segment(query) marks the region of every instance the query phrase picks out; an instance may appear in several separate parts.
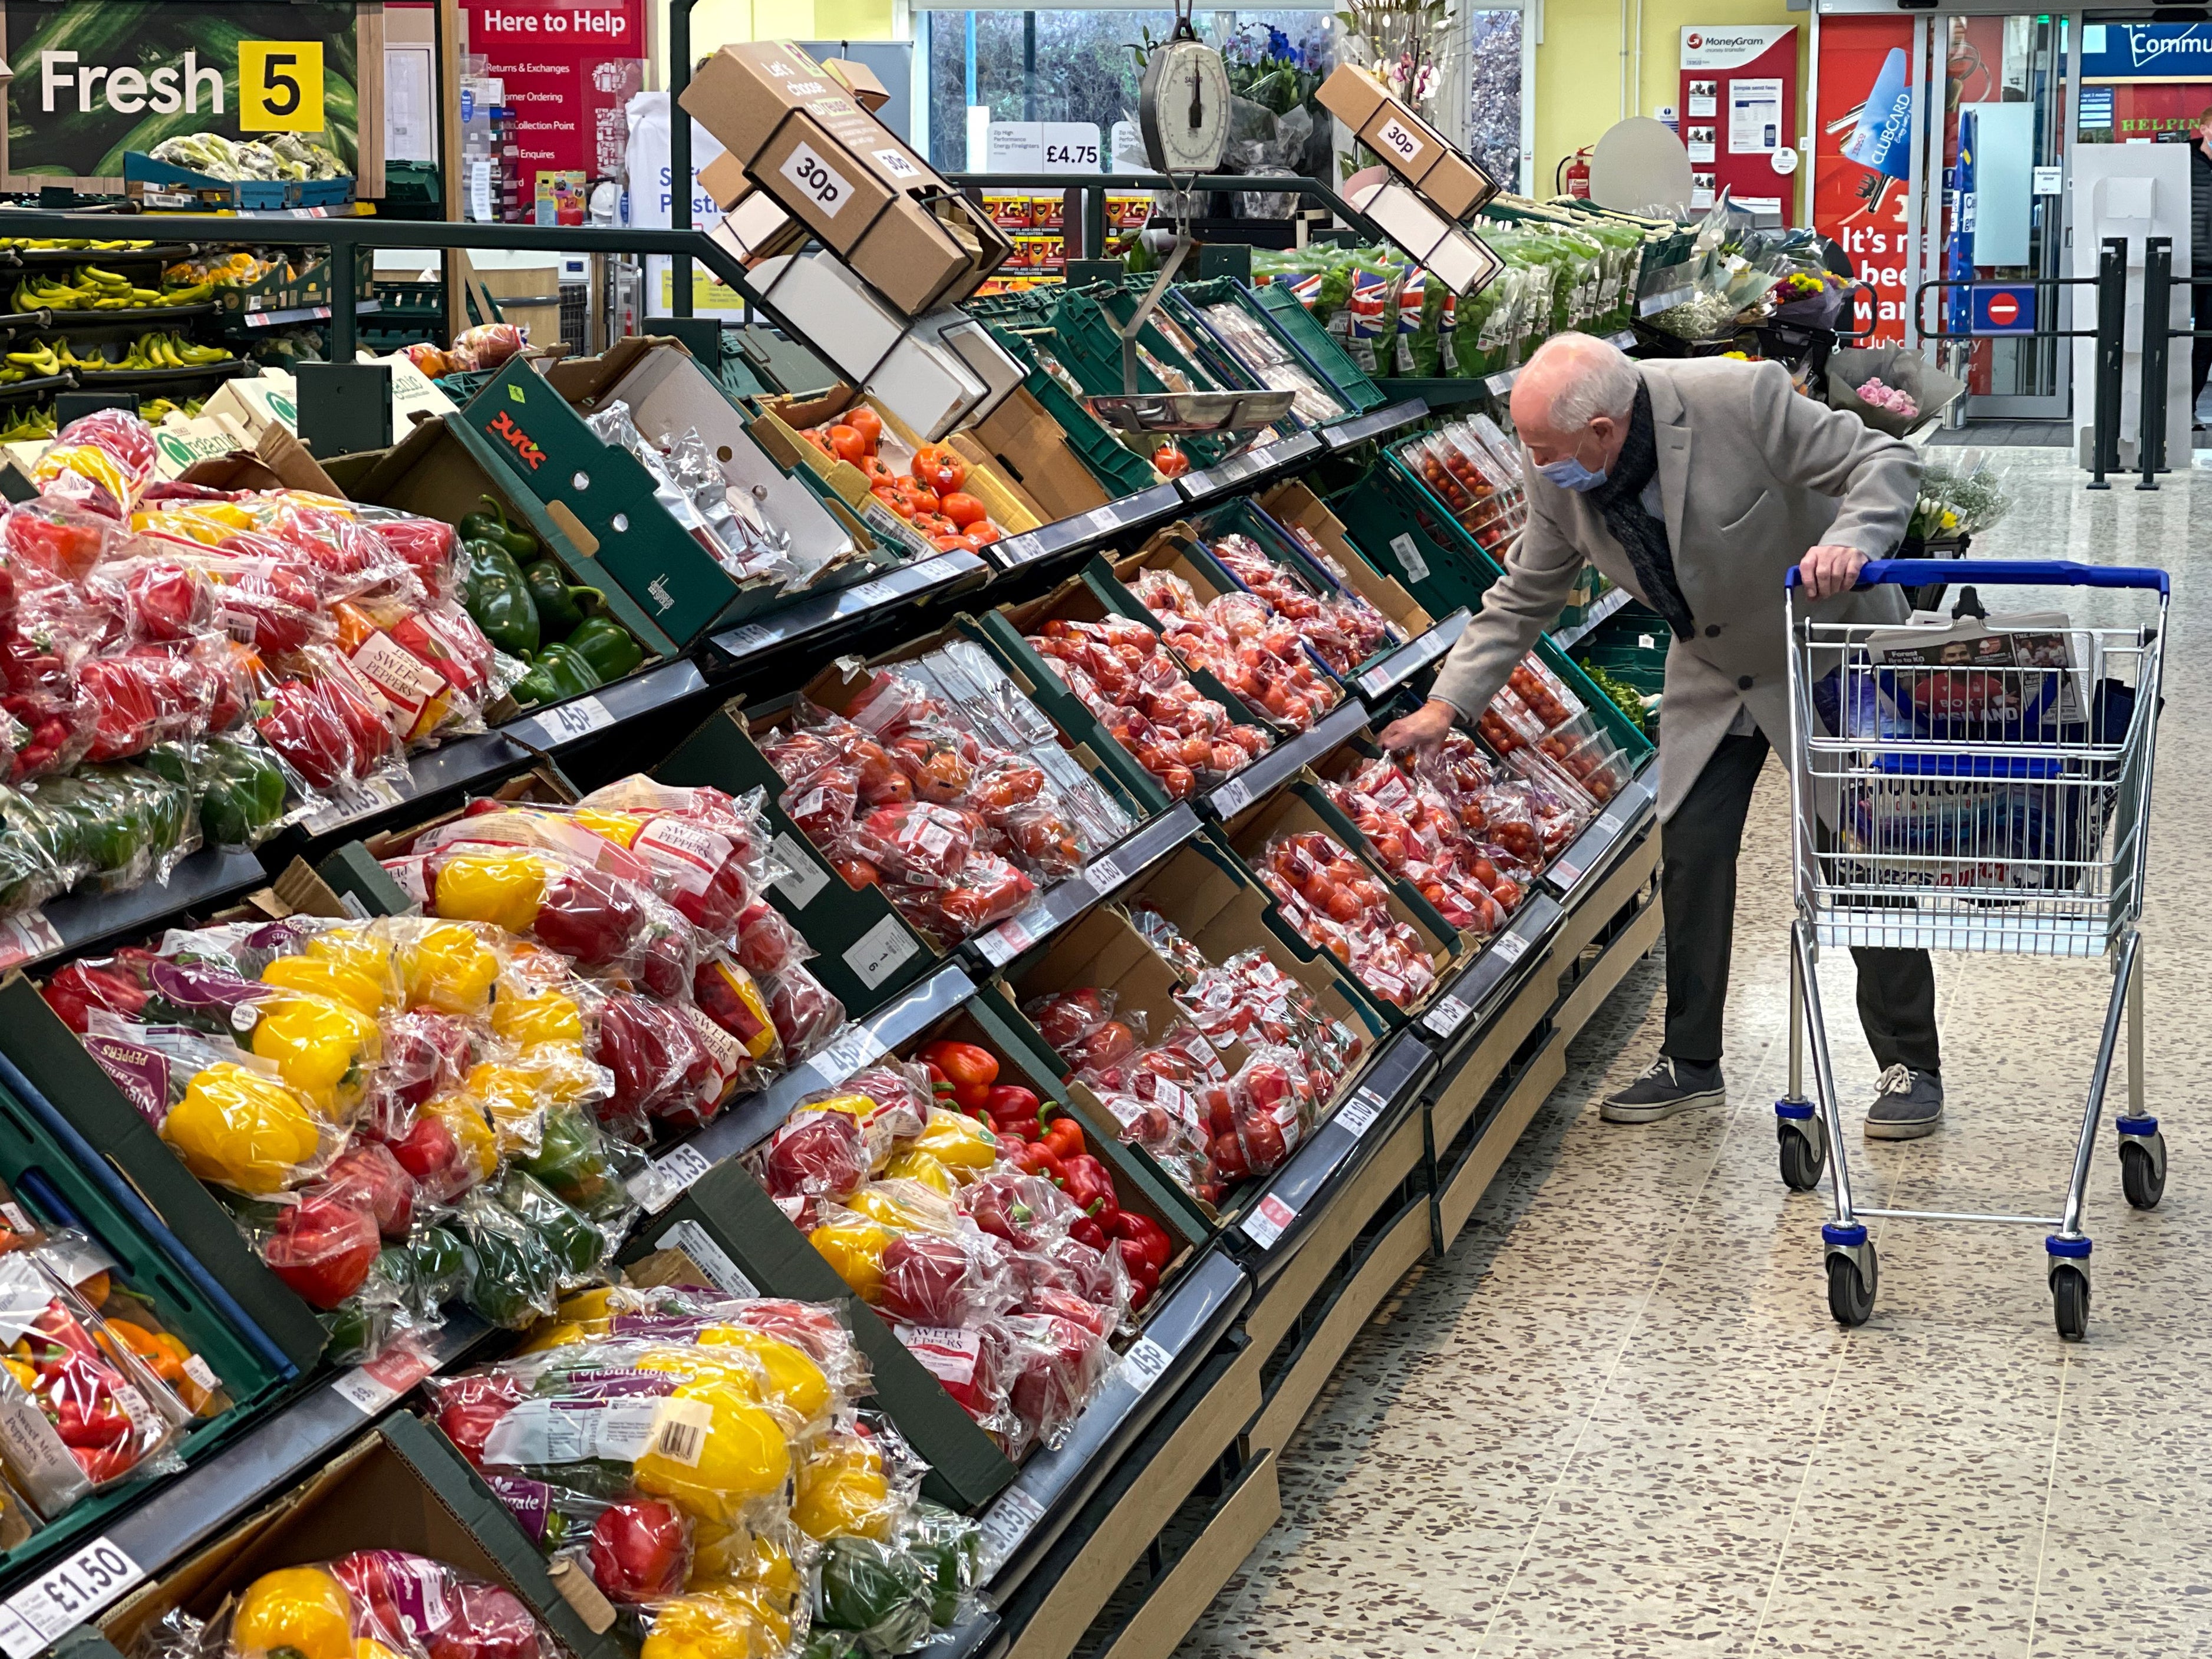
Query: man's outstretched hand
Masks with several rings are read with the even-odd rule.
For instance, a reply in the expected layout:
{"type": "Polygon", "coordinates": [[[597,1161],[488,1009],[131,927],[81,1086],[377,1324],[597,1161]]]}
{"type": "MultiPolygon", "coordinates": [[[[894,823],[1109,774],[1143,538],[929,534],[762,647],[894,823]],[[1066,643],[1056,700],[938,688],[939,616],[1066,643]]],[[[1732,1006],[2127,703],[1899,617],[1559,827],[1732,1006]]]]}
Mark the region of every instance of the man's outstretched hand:
{"type": "Polygon", "coordinates": [[[1395,752],[1429,752],[1439,744],[1459,715],[1453,703],[1431,698],[1419,710],[1392,723],[1381,733],[1381,740],[1385,748],[1395,752]]]}
{"type": "Polygon", "coordinates": [[[1868,556],[1857,548],[1838,544],[1820,544],[1809,549],[1799,564],[1801,583],[1809,599],[1819,600],[1847,592],[1854,586],[1868,556]]]}

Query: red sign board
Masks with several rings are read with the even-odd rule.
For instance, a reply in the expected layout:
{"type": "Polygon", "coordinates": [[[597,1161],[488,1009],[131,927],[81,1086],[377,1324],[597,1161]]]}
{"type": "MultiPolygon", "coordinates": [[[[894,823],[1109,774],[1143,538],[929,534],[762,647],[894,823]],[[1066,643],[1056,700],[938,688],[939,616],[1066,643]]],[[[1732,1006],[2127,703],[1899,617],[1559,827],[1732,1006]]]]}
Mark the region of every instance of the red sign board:
{"type": "Polygon", "coordinates": [[[503,82],[506,106],[514,112],[525,203],[534,201],[540,171],[581,173],[586,179],[620,176],[627,140],[625,109],[629,98],[643,88],[645,55],[644,0],[461,0],[467,27],[468,51],[486,59],[484,74],[503,82]]]}
{"type": "Polygon", "coordinates": [[[1797,32],[1793,25],[1704,25],[1681,28],[1679,131],[1689,152],[1693,184],[1692,205],[1705,203],[1725,189],[1737,204],[1771,204],[1787,223],[1796,222],[1796,148],[1802,129],[1797,106],[1797,32]],[[1773,165],[1780,152],[1784,167],[1773,165]]]}
{"type": "Polygon", "coordinates": [[[1990,296],[1987,301],[1987,313],[1990,322],[1998,326],[2008,326],[2017,322],[2020,313],[2020,306],[2016,296],[2008,290],[1999,290],[1990,296]]]}
{"type": "MultiPolygon", "coordinates": [[[[1861,134],[1868,107],[1887,68],[1893,80],[1904,81],[1911,58],[1913,21],[1910,17],[1844,15],[1821,18],[1813,193],[1813,226],[1850,254],[1859,276],[1877,295],[1871,307],[1864,293],[1854,296],[1856,330],[1874,326],[1874,343],[1904,343],[1907,338],[1910,236],[1900,142],[1880,132],[1861,134]],[[1875,157],[1889,157],[1890,166],[1869,165],[1875,157]]],[[[1887,100],[1887,112],[1899,107],[1893,95],[1887,100]]]]}

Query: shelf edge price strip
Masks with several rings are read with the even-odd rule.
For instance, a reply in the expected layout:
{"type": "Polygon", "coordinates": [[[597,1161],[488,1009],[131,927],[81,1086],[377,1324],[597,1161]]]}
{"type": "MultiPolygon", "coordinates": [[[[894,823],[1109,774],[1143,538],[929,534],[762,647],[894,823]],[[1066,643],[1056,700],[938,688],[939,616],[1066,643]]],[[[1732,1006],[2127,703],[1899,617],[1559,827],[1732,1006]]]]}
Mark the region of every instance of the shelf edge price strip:
{"type": "Polygon", "coordinates": [[[598,696],[587,694],[558,705],[533,717],[532,722],[546,744],[577,739],[616,724],[615,716],[598,696]]]}
{"type": "Polygon", "coordinates": [[[713,1166],[709,1159],[695,1146],[687,1143],[674,1147],[668,1154],[653,1163],[629,1184],[633,1195],[647,1212],[656,1214],[667,1208],[681,1194],[710,1171],[713,1166]]]}
{"type": "Polygon", "coordinates": [[[52,1567],[0,1607],[0,1647],[9,1659],[29,1659],[147,1577],[146,1571],[104,1534],[90,1541],[52,1567]]]}
{"type": "Polygon", "coordinates": [[[1173,1356],[1168,1349],[1150,1337],[1142,1337],[1127,1350],[1120,1362],[1119,1368],[1139,1397],[1148,1392],[1164,1372],[1173,1356]]]}
{"type": "Polygon", "coordinates": [[[986,1512],[981,1522],[981,1577],[994,1575],[1044,1516],[1043,1504],[1017,1485],[1004,1491],[986,1512]]]}

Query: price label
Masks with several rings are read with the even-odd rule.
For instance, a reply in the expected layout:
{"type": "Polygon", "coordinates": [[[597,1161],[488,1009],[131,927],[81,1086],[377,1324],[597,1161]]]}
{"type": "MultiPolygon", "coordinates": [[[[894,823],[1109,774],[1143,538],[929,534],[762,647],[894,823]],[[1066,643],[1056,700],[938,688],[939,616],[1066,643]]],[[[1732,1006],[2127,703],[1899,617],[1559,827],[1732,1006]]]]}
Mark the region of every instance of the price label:
{"type": "Polygon", "coordinates": [[[1520,370],[1516,368],[1488,376],[1484,382],[1486,387],[1492,395],[1498,396],[1506,393],[1517,379],[1520,370]]]}
{"type": "Polygon", "coordinates": [[[1423,1021],[1425,1027],[1438,1036],[1449,1036],[1457,1030],[1472,1012],[1470,1006],[1455,995],[1447,994],[1439,999],[1427,1012],[1423,1021]]]}
{"type": "Polygon", "coordinates": [[[775,642],[780,637],[775,630],[758,623],[747,623],[730,631],[717,641],[720,648],[733,658],[742,659],[775,642]]]}
{"type": "Polygon", "coordinates": [[[1522,934],[1509,932],[1494,940],[1490,948],[1493,955],[1498,959],[1510,964],[1520,959],[1529,949],[1529,940],[1522,934]]]}
{"type": "Polygon", "coordinates": [[[59,951],[64,943],[55,926],[41,911],[33,911],[0,921],[0,971],[59,951]]]}
{"type": "Polygon", "coordinates": [[[1091,861],[1085,871],[1086,880],[1092,890],[1103,897],[1118,888],[1129,878],[1111,854],[1103,854],[1091,861]]]}
{"type": "Polygon", "coordinates": [[[1373,1089],[1363,1086],[1338,1110],[1334,1121],[1355,1139],[1363,1135],[1374,1122],[1387,1103],[1384,1097],[1373,1089]]]}
{"type": "Polygon", "coordinates": [[[867,988],[873,990],[921,948],[896,914],[885,916],[843,953],[844,960],[867,988]]]}
{"type": "Polygon", "coordinates": [[[654,1213],[665,1207],[712,1170],[711,1162],[694,1146],[688,1144],[679,1146],[650,1166],[653,1182],[653,1200],[645,1206],[654,1213]]]}
{"type": "Polygon", "coordinates": [[[1410,534],[1401,533],[1390,538],[1389,546],[1401,561],[1408,579],[1416,581],[1426,580],[1431,572],[1410,534]]]}
{"type": "Polygon", "coordinates": [[[145,1578],[147,1573],[119,1547],[103,1535],[83,1546],[46,1571],[0,1607],[0,1644],[10,1659],[27,1659],[117,1598],[125,1590],[145,1578]]]}
{"type": "Polygon", "coordinates": [[[1243,779],[1232,779],[1214,791],[1212,799],[1217,814],[1224,819],[1231,818],[1252,803],[1253,796],[1249,784],[1243,779]]]}
{"type": "Polygon", "coordinates": [[[240,41],[238,123],[244,132],[319,132],[325,130],[324,46],[320,41],[240,41]]]}
{"type": "Polygon", "coordinates": [[[1617,838],[1625,827],[1625,822],[1610,811],[1601,815],[1596,822],[1598,826],[1605,834],[1605,837],[1608,842],[1617,838]]]}
{"type": "Polygon", "coordinates": [[[809,1062],[829,1088],[837,1086],[869,1062],[887,1051],[887,1046],[872,1029],[866,1025],[849,1025],[835,1037],[829,1045],[809,1062]]]}
{"type": "Polygon", "coordinates": [[[992,544],[992,553],[999,562],[1008,568],[1013,568],[1039,556],[1041,553],[1041,540],[1033,532],[1000,541],[992,544]]]}
{"type": "Polygon", "coordinates": [[[1392,685],[1398,676],[1392,663],[1387,663],[1369,671],[1358,681],[1358,688],[1363,696],[1375,697],[1392,685]]]}
{"type": "Polygon", "coordinates": [[[351,781],[325,792],[325,805],[308,817],[305,823],[311,834],[319,836],[400,804],[402,798],[397,787],[387,779],[377,778],[362,781],[351,781]]]}
{"type": "Polygon", "coordinates": [[[1571,888],[1579,880],[1583,873],[1583,867],[1566,858],[1563,857],[1554,861],[1547,873],[1563,888],[1571,888]]]}
{"type": "Polygon", "coordinates": [[[842,609],[855,611],[864,611],[872,610],[899,597],[896,585],[887,580],[879,580],[859,585],[849,590],[845,596],[842,609]]]}
{"type": "Polygon", "coordinates": [[[980,1523],[981,1579],[987,1579],[995,1573],[1043,1517],[1044,1508],[1035,1498],[1018,1486],[1005,1490],[985,1513],[980,1523]]]}
{"type": "Polygon", "coordinates": [[[379,1356],[377,1359],[348,1371],[332,1382],[332,1390],[366,1416],[374,1417],[435,1369],[427,1353],[404,1345],[379,1356]]]}
{"type": "Polygon", "coordinates": [[[1055,143],[1048,142],[1044,148],[1044,162],[1048,169],[1083,172],[1095,171],[1098,168],[1100,147],[1097,143],[1055,143]]]}
{"type": "Polygon", "coordinates": [[[655,1242],[658,1249],[680,1249],[715,1286],[733,1296],[750,1298],[760,1295],[758,1288],[697,1221],[686,1218],[674,1223],[655,1242]]]}
{"type": "Polygon", "coordinates": [[[1094,533],[1105,533],[1119,528],[1119,519],[1115,508],[1111,505],[1090,511],[1085,520],[1094,533]]]}
{"type": "Polygon", "coordinates": [[[779,171],[827,216],[834,217],[854,197],[850,182],[822,159],[809,145],[802,142],[797,144],[779,171]]]}
{"type": "Polygon", "coordinates": [[[1264,1195],[1239,1224],[1247,1237],[1263,1249],[1271,1249],[1288,1229],[1297,1215],[1297,1210],[1273,1193],[1264,1195]]]}
{"type": "Polygon", "coordinates": [[[902,180],[921,177],[921,170],[902,152],[895,149],[878,149],[872,153],[887,175],[902,180]]]}
{"type": "Polygon", "coordinates": [[[1376,135],[1375,147],[1379,153],[1395,155],[1402,161],[1410,162],[1419,156],[1426,144],[1420,135],[1407,128],[1394,118],[1387,118],[1376,135]]]}
{"type": "Polygon", "coordinates": [[[774,884],[802,910],[827,886],[831,877],[810,851],[805,850],[788,831],[777,834],[772,845],[777,859],[790,872],[774,884]]]}
{"type": "Polygon", "coordinates": [[[1002,923],[978,940],[979,951],[992,967],[1001,967],[1028,949],[1036,940],[1019,916],[1002,923]]]}
{"type": "Polygon", "coordinates": [[[541,734],[542,745],[573,741],[616,724],[615,716],[596,696],[586,695],[556,706],[535,717],[532,723],[541,734]]]}
{"type": "Polygon", "coordinates": [[[1122,1357],[1119,1368],[1140,1397],[1155,1384],[1164,1372],[1172,1358],[1170,1351],[1148,1337],[1140,1339],[1122,1357]]]}

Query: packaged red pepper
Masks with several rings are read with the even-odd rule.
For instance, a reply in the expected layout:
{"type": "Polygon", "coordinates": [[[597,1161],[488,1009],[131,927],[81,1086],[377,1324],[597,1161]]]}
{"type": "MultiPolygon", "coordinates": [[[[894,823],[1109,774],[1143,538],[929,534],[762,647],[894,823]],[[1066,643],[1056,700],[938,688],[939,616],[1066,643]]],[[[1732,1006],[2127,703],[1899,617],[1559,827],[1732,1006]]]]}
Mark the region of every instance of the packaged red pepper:
{"type": "Polygon", "coordinates": [[[156,453],[149,425],[133,413],[103,409],[70,422],[34,464],[31,479],[44,498],[89,510],[119,523],[125,522],[155,469],[156,453]]]}

